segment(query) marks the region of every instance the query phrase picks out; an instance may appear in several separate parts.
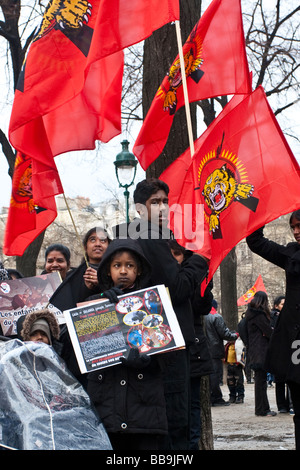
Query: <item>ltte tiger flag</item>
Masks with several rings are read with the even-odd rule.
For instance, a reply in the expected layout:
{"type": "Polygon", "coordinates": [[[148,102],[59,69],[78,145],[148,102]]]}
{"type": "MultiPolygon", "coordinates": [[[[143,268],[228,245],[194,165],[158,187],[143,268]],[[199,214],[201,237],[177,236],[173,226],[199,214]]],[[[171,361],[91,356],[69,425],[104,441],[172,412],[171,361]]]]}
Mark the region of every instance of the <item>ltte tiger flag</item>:
{"type": "Polygon", "coordinates": [[[256,280],[253,286],[237,300],[237,304],[238,306],[247,305],[252,299],[256,293],[256,292],[261,291],[266,292],[266,289],[261,275],[259,275],[256,280]]]}
{"type": "Polygon", "coordinates": [[[80,0],[64,1],[52,0],[48,4],[39,28],[28,51],[16,89],[9,130],[9,138],[14,148],[31,157],[42,161],[68,151],[94,149],[96,139],[106,143],[121,132],[121,102],[124,56],[123,49],[144,39],[164,24],[179,18],[179,0],[142,0],[80,0]],[[44,156],[39,151],[39,144],[42,139],[47,139],[52,155],[44,156]]]}
{"type": "MultiPolygon", "coordinates": [[[[251,82],[246,54],[242,19],[241,0],[213,0],[193,29],[183,47],[183,52],[189,101],[191,102],[217,96],[237,93],[242,94],[251,93],[251,82]]],[[[176,111],[184,105],[184,97],[179,56],[177,56],[156,94],[136,140],[133,151],[144,170],[160,155],[167,141],[176,111]]]]}
{"type": "Polygon", "coordinates": [[[178,242],[182,245],[209,258],[209,276],[202,286],[203,291],[224,258],[238,242],[263,225],[300,207],[300,193],[291,189],[299,187],[300,181],[300,169],[269,105],[263,87],[259,87],[241,101],[239,96],[232,97],[229,110],[225,108],[218,117],[217,123],[208,128],[195,143],[196,151],[188,166],[187,159],[180,158],[178,168],[176,161],[159,177],[170,186],[169,200],[171,212],[170,225],[178,242]],[[177,181],[173,188],[172,181],[177,181]],[[188,223],[188,227],[184,226],[183,222],[188,223]]]}
{"type": "Polygon", "coordinates": [[[12,190],[9,210],[6,225],[4,238],[3,251],[7,256],[21,256],[33,240],[41,233],[53,222],[57,215],[56,205],[54,196],[63,192],[58,173],[55,167],[50,167],[30,158],[18,152],[16,157],[13,177],[12,182],[12,190]]]}
{"type": "Polygon", "coordinates": [[[123,73],[123,50],[100,60],[93,45],[95,31],[99,26],[99,0],[92,0],[92,9],[87,2],[77,2],[76,15],[71,14],[73,10],[69,1],[63,8],[62,2],[49,2],[40,26],[30,46],[21,71],[15,93],[9,128],[9,138],[13,147],[24,154],[43,163],[59,154],[70,151],[95,148],[95,140],[106,142],[121,132],[121,96],[123,73]],[[40,144],[46,140],[45,146],[40,144]]]}

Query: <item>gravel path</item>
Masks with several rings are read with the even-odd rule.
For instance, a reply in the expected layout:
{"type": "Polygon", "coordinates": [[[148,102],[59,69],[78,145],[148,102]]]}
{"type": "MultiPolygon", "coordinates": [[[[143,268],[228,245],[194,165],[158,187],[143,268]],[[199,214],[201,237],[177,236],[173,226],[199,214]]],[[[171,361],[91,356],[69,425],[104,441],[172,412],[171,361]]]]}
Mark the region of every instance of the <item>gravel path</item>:
{"type": "MultiPolygon", "coordinates": [[[[259,417],[254,415],[254,384],[249,384],[245,383],[245,399],[243,404],[230,404],[229,406],[215,407],[211,408],[214,439],[214,450],[294,450],[294,431],[293,416],[287,413],[283,414],[279,413],[274,417],[259,417]]],[[[268,389],[268,395],[270,406],[272,411],[277,411],[275,396],[275,386],[268,389]]],[[[223,398],[227,401],[229,397],[227,385],[222,385],[223,398]]]]}

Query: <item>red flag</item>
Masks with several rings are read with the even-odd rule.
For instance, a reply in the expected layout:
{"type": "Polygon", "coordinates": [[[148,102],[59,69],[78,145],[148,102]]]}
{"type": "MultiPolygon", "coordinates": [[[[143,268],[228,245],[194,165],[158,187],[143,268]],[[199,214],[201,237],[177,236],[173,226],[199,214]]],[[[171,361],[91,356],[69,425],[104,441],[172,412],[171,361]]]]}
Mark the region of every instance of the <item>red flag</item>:
{"type": "Polygon", "coordinates": [[[31,44],[18,81],[9,127],[9,137],[14,148],[35,159],[45,162],[57,155],[68,151],[95,148],[95,140],[106,142],[121,132],[121,98],[123,71],[123,50],[100,60],[95,43],[95,35],[99,26],[99,10],[101,1],[92,1],[92,8],[88,7],[88,2],[80,1],[81,21],[67,26],[65,15],[70,7],[54,7],[53,2],[49,3],[40,28],[31,44]],[[48,154],[41,152],[40,147],[42,138],[47,140],[48,154]],[[50,12],[55,8],[59,9],[61,16],[50,12]]]}
{"type": "MultiPolygon", "coordinates": [[[[183,47],[188,93],[190,102],[216,96],[239,93],[244,94],[251,92],[251,84],[245,48],[240,0],[213,0],[192,31],[183,47]]],[[[179,56],[177,56],[156,94],[134,145],[133,151],[144,170],[160,155],[166,143],[176,110],[184,105],[184,99],[180,67],[179,56]]]]}
{"type": "Polygon", "coordinates": [[[196,151],[187,169],[182,172],[182,157],[177,173],[176,160],[172,165],[171,171],[162,174],[160,178],[170,186],[171,226],[179,243],[210,258],[209,277],[203,284],[203,291],[224,258],[237,243],[258,228],[282,215],[300,208],[300,194],[290,188],[298,188],[300,181],[300,168],[292,153],[269,105],[262,87],[258,87],[255,91],[240,101],[238,95],[232,98],[229,112],[225,107],[218,117],[217,123],[209,127],[196,142],[196,151]],[[175,192],[172,187],[172,181],[180,179],[182,183],[176,182],[175,192]],[[189,218],[193,221],[188,227],[184,226],[189,218]]]}
{"type": "Polygon", "coordinates": [[[49,225],[53,222],[57,215],[56,205],[54,195],[63,192],[58,173],[55,167],[49,167],[26,156],[18,152],[16,158],[12,184],[12,190],[11,199],[4,239],[3,252],[8,256],[21,256],[29,244],[49,225]]]}
{"type": "Polygon", "coordinates": [[[101,0],[99,13],[100,23],[101,27],[96,30],[96,40],[94,44],[98,54],[102,57],[130,46],[147,38],[156,30],[166,24],[179,19],[179,0],[101,0]]]}
{"type": "Polygon", "coordinates": [[[252,299],[254,296],[256,292],[261,291],[266,292],[266,289],[261,275],[259,275],[254,284],[249,290],[238,299],[237,304],[239,306],[245,305],[249,303],[252,299]]]}

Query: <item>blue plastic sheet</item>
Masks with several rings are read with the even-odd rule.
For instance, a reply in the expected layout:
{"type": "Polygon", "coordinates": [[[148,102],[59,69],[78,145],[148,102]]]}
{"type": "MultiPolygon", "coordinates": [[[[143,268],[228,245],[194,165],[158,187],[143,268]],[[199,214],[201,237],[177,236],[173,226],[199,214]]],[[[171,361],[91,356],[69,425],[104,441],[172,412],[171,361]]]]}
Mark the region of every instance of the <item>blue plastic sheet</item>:
{"type": "Polygon", "coordinates": [[[67,369],[64,362],[56,353],[52,347],[42,343],[28,342],[24,343],[18,340],[11,340],[4,342],[0,342],[0,449],[9,448],[20,450],[111,450],[112,448],[106,432],[84,389],[67,369]]]}

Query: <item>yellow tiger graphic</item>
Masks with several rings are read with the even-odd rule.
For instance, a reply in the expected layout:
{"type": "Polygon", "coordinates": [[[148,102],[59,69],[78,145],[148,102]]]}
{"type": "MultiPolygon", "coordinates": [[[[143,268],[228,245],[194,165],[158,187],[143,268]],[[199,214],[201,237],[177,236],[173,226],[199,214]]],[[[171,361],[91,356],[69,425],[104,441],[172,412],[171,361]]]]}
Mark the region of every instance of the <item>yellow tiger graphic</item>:
{"type": "Polygon", "coordinates": [[[219,214],[226,209],[233,200],[237,201],[248,198],[253,194],[254,186],[250,184],[242,184],[237,182],[232,171],[224,164],[221,168],[215,169],[208,177],[205,182],[202,194],[203,194],[205,201],[211,212],[209,219],[209,231],[212,232],[219,228],[219,214]]]}
{"type": "Polygon", "coordinates": [[[92,5],[87,0],[51,0],[48,4],[46,8],[40,28],[35,37],[35,41],[43,36],[53,28],[57,24],[63,29],[67,28],[72,29],[80,29],[84,23],[88,23],[91,12],[92,5]]]}

